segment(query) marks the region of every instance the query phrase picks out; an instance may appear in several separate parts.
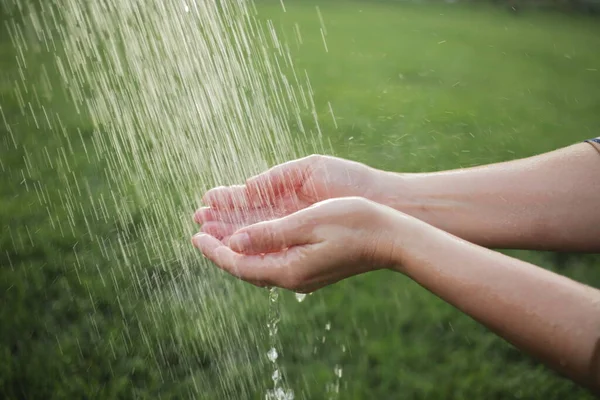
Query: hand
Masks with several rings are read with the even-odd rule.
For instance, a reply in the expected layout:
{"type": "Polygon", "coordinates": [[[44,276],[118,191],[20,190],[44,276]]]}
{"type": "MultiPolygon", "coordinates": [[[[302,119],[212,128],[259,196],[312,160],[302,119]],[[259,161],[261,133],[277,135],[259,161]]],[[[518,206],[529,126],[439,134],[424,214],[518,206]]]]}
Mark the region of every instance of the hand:
{"type": "Polygon", "coordinates": [[[382,181],[385,173],[356,162],[328,156],[313,155],[277,166],[255,177],[248,179],[245,185],[215,188],[207,192],[202,200],[207,206],[195,212],[195,220],[202,225],[202,232],[208,233],[220,239],[224,239],[243,226],[288,215],[323,200],[341,197],[355,196],[373,199],[383,185],[382,181]]]}
{"type": "Polygon", "coordinates": [[[396,245],[399,235],[399,228],[412,219],[397,211],[362,198],[349,197],[324,201],[282,218],[263,222],[243,228],[232,235],[227,245],[211,235],[200,233],[193,238],[194,245],[219,267],[233,275],[258,286],[275,286],[306,293],[349,277],[376,269],[392,267],[397,260],[396,245]]]}

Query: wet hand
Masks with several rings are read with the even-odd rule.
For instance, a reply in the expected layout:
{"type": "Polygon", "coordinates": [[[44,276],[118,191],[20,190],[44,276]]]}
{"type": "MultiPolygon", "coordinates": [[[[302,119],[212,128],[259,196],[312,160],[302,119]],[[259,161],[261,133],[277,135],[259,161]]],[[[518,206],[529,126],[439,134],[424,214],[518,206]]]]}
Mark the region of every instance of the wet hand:
{"type": "Polygon", "coordinates": [[[391,268],[397,261],[397,243],[400,226],[411,218],[394,210],[362,198],[349,197],[321,202],[284,217],[247,226],[235,232],[226,245],[213,236],[203,233],[194,236],[193,243],[207,257],[222,269],[239,278],[259,286],[276,286],[304,293],[313,291],[351,276],[382,268],[391,268]]]}
{"type": "Polygon", "coordinates": [[[247,180],[246,185],[213,188],[204,195],[203,201],[207,206],[196,211],[194,218],[202,227],[202,231],[220,239],[226,238],[239,228],[258,222],[285,216],[324,200],[352,196],[372,198],[374,193],[382,186],[381,181],[384,176],[382,172],[359,163],[328,156],[314,155],[279,165],[261,174],[247,180]]]}

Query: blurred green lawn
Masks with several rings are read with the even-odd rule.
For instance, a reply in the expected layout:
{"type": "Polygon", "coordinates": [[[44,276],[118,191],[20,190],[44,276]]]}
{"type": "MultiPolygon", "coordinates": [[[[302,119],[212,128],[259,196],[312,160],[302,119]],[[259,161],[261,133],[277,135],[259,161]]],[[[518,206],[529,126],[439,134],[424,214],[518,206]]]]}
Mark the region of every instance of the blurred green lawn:
{"type": "MultiPolygon", "coordinates": [[[[297,68],[310,76],[324,133],[336,155],[361,161],[376,167],[400,171],[428,171],[469,166],[527,156],[600,135],[600,24],[592,18],[527,12],[518,15],[485,6],[433,5],[335,1],[288,1],[284,13],[278,1],[258,1],[259,18],[271,20],[290,46],[297,68]],[[329,101],[335,113],[337,128],[329,112],[329,101]],[[316,5],[326,23],[322,27],[316,5]]],[[[150,324],[136,312],[140,302],[125,286],[102,282],[97,271],[111,264],[91,244],[84,225],[64,233],[52,219],[69,218],[61,208],[62,197],[43,198],[40,181],[46,187],[72,187],[72,182],[56,171],[71,169],[102,189],[101,162],[88,162],[82,146],[89,142],[91,124],[55,92],[47,104],[64,116],[65,136],[55,134],[21,110],[20,102],[33,102],[44,93],[21,90],[22,99],[14,92],[19,80],[15,52],[5,31],[0,30],[0,246],[0,397],[9,399],[92,398],[185,398],[198,375],[207,382],[226,372],[210,369],[218,350],[197,348],[193,333],[184,345],[169,342],[169,320],[161,321],[149,346],[141,342],[136,325],[150,324]],[[76,155],[65,166],[57,149],[67,143],[76,155]],[[160,346],[162,357],[155,357],[151,346],[160,346]]],[[[283,301],[280,335],[283,351],[281,361],[298,399],[325,399],[326,386],[335,382],[333,370],[338,363],[343,369],[339,399],[589,399],[589,394],[543,367],[428,292],[399,275],[381,272],[352,279],[313,294],[300,304],[288,293],[283,301]]],[[[600,257],[527,252],[510,253],[600,288],[600,257]]],[[[261,398],[263,393],[243,393],[244,382],[227,393],[217,383],[200,388],[197,398],[261,398]]],[[[41,61],[30,63],[26,73],[34,83],[41,77],[41,61]]],[[[250,318],[246,329],[266,330],[257,319],[250,318]]],[[[109,225],[103,228],[107,236],[121,228],[109,225]]]]}

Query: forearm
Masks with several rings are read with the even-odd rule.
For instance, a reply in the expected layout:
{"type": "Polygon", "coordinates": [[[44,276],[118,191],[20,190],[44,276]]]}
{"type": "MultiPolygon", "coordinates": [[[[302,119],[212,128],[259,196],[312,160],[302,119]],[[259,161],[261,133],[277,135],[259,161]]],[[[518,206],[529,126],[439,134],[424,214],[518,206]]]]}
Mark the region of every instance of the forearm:
{"type": "Polygon", "coordinates": [[[600,391],[600,291],[535,266],[467,242],[415,219],[410,223],[400,223],[399,241],[393,253],[399,270],[430,291],[480,322],[519,348],[531,354],[572,379],[600,391]]]}
{"type": "Polygon", "coordinates": [[[373,200],[385,204],[474,243],[487,247],[569,251],[600,251],[600,152],[589,144],[583,143],[553,152],[525,159],[473,168],[434,173],[412,174],[384,173],[381,188],[373,200]]]}

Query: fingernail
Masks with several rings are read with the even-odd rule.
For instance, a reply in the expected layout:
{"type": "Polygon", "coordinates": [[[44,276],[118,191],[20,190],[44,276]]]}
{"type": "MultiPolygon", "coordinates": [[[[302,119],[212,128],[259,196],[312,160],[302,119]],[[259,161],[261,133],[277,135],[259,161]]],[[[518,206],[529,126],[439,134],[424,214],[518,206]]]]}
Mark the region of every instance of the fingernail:
{"type": "Polygon", "coordinates": [[[250,238],[248,234],[244,232],[245,233],[234,234],[229,240],[229,246],[231,249],[241,251],[246,250],[250,248],[250,238]]]}

